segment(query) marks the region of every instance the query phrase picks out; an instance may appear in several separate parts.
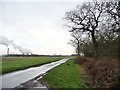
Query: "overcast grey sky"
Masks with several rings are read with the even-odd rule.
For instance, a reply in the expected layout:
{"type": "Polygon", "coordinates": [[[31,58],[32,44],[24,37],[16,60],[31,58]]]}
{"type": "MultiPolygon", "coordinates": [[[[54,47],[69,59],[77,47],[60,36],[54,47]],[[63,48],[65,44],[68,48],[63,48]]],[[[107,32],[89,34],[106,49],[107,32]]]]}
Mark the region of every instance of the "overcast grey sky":
{"type": "MultiPolygon", "coordinates": [[[[67,29],[63,25],[65,24],[65,20],[63,20],[64,15],[65,17],[65,12],[66,12],[75,8],[76,6],[77,5],[82,3],[83,2],[88,1],[86,0],[62,0],[39,0],[39,3],[38,0],[2,0],[0,4],[0,16],[1,14],[0,26],[3,26],[1,27],[0,28],[0,36],[3,36],[9,39],[9,40],[13,40],[16,44],[24,48],[26,48],[30,49],[33,53],[38,54],[70,54],[74,53],[74,48],[66,43],[70,42],[69,41],[71,37],[70,34],[67,29]]],[[[6,46],[2,45],[0,45],[0,54],[6,54],[6,46]]],[[[21,53],[16,49],[15,49],[11,46],[9,46],[10,50],[10,53],[21,53]]]]}

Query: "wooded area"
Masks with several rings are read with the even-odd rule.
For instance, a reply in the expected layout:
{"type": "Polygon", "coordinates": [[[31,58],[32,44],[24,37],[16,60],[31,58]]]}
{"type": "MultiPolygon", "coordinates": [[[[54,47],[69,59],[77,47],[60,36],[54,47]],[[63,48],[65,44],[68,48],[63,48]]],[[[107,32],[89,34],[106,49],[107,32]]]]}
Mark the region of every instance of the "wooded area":
{"type": "Polygon", "coordinates": [[[83,52],[85,56],[94,56],[95,58],[103,56],[111,57],[115,57],[119,56],[119,53],[118,53],[120,50],[119,46],[120,44],[119,36],[120,30],[120,1],[118,2],[102,2],[95,1],[91,2],[83,3],[82,5],[78,5],[75,9],[68,12],[66,12],[65,20],[67,21],[66,27],[67,26],[70,30],[68,31],[70,31],[73,38],[70,42],[70,44],[76,48],[76,51],[78,55],[80,55],[79,53],[83,52]]]}

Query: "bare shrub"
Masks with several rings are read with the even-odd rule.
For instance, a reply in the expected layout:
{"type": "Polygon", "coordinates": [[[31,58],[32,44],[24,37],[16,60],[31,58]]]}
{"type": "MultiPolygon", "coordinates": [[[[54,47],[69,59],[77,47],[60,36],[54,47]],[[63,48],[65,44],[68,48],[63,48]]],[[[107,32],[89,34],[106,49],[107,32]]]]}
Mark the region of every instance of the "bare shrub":
{"type": "Polygon", "coordinates": [[[116,88],[120,87],[120,76],[119,63],[118,65],[119,61],[117,59],[101,58],[100,59],[96,61],[92,58],[84,58],[86,57],[82,58],[81,57],[76,59],[76,63],[77,63],[83,66],[87,71],[89,75],[89,76],[93,82],[93,87],[97,87],[98,89],[98,87],[103,88],[114,88],[118,87],[116,88]]]}

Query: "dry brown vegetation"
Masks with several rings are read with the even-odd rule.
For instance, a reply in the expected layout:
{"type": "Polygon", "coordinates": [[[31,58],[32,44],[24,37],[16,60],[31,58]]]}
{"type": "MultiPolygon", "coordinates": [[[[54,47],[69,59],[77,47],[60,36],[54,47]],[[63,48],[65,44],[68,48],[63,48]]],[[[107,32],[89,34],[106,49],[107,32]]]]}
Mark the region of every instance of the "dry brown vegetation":
{"type": "Polygon", "coordinates": [[[94,88],[92,87],[97,88],[120,88],[120,76],[119,63],[118,59],[101,58],[97,59],[99,60],[95,60],[92,58],[84,57],[80,57],[76,59],[75,62],[79,64],[85,69],[89,77],[87,78],[89,79],[88,86],[94,88]]]}

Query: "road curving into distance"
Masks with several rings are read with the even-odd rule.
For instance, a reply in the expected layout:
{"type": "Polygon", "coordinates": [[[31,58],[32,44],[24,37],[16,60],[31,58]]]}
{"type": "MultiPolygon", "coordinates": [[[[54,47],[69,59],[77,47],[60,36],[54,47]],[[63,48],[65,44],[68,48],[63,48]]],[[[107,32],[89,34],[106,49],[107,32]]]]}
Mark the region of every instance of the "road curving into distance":
{"type": "Polygon", "coordinates": [[[64,58],[66,59],[62,59],[58,61],[54,62],[53,62],[46,64],[36,67],[34,67],[23,70],[16,71],[11,73],[3,74],[5,75],[0,75],[0,79],[2,79],[2,88],[14,88],[21,84],[30,80],[38,76],[46,73],[50,70],[59,65],[66,62],[66,61],[70,59],[68,58],[64,58]]]}

